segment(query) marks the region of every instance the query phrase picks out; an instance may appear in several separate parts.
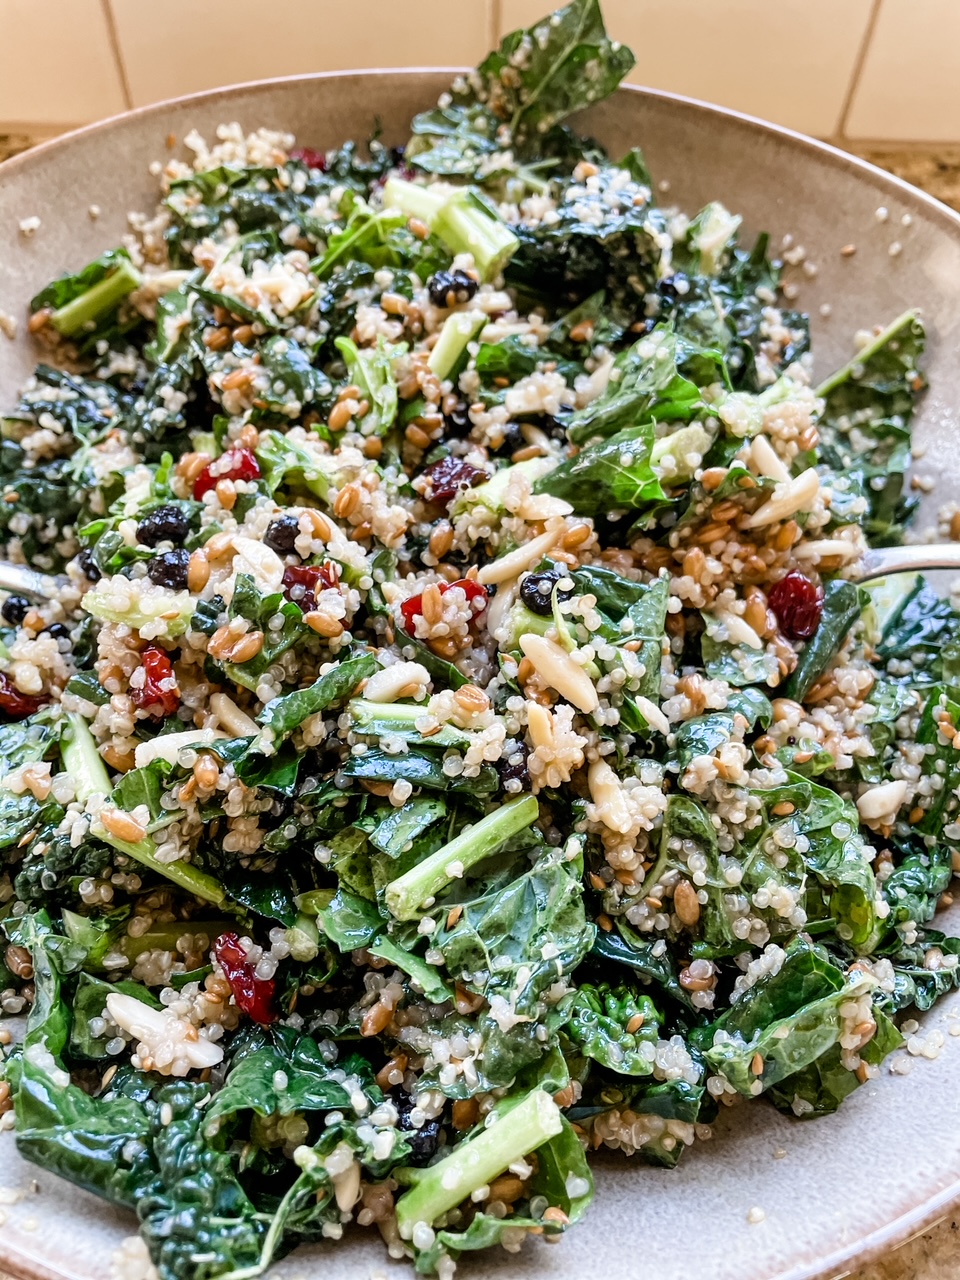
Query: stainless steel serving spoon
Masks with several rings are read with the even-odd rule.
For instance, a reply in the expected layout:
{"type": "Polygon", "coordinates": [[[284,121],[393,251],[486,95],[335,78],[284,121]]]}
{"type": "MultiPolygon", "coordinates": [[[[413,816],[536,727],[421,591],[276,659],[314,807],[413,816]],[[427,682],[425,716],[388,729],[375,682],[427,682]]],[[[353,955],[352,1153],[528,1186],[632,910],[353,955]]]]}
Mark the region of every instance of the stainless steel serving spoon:
{"type": "MultiPolygon", "coordinates": [[[[901,573],[942,570],[954,570],[960,572],[960,543],[907,545],[869,550],[863,557],[863,570],[857,581],[864,581],[901,573]]],[[[0,560],[0,591],[18,594],[37,599],[56,599],[71,582],[65,575],[51,575],[42,573],[25,566],[0,560]]]]}

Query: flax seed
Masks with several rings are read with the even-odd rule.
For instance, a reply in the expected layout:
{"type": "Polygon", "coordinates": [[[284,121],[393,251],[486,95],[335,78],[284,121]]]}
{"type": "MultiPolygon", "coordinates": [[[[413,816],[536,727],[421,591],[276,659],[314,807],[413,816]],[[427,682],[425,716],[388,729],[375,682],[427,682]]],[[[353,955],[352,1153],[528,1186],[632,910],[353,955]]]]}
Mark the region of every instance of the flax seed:
{"type": "Polygon", "coordinates": [[[569,332],[569,337],[572,342],[578,343],[587,342],[592,339],[595,327],[593,321],[589,320],[584,320],[572,327],[569,332]]]}
{"type": "Polygon", "coordinates": [[[451,550],[454,540],[454,531],[449,522],[443,521],[436,526],[431,533],[428,544],[429,552],[440,560],[451,550]]]}
{"type": "Polygon", "coordinates": [[[341,401],[334,405],[330,412],[328,419],[328,426],[331,431],[338,432],[345,429],[352,418],[351,409],[346,401],[341,401]]]}
{"type": "Polygon", "coordinates": [[[248,386],[252,380],[252,374],[250,370],[246,368],[239,368],[234,370],[225,377],[222,384],[223,390],[235,390],[248,386]]]}
{"type": "Polygon", "coordinates": [[[764,1068],[764,1059],[762,1053],[756,1052],[751,1061],[751,1071],[753,1075],[758,1076],[762,1075],[764,1068]]]}
{"type": "Polygon", "coordinates": [[[627,1033],[632,1035],[642,1028],[645,1020],[643,1014],[638,1013],[632,1016],[626,1024],[625,1029],[627,1033]]]}
{"type": "Polygon", "coordinates": [[[255,450],[260,442],[258,429],[251,423],[246,423],[237,437],[237,444],[248,449],[255,450]]]}
{"type": "Polygon", "coordinates": [[[466,1131],[474,1126],[479,1118],[479,1100],[475,1097],[454,1101],[452,1109],[452,1122],[454,1129],[460,1132],[466,1131]]]}
{"type": "Polygon", "coordinates": [[[364,398],[359,401],[355,413],[356,420],[361,420],[369,413],[371,406],[369,400],[364,398]]]}
{"type": "Polygon", "coordinates": [[[415,237],[421,240],[425,240],[429,237],[430,231],[428,226],[422,220],[415,218],[409,218],[407,225],[409,230],[415,237]]]}
{"type": "Polygon", "coordinates": [[[520,448],[510,455],[512,463],[518,463],[533,459],[544,455],[544,451],[541,446],[534,444],[520,448]]]}
{"type": "Polygon", "coordinates": [[[728,473],[727,468],[715,467],[704,471],[701,476],[701,483],[704,489],[708,492],[713,492],[721,486],[728,473]]]}

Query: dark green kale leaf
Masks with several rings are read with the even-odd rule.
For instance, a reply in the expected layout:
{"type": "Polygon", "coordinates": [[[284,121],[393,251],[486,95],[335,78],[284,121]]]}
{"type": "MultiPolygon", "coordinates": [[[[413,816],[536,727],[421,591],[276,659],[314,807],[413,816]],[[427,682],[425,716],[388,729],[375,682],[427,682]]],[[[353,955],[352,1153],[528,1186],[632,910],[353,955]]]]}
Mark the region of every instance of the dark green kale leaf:
{"type": "Polygon", "coordinates": [[[141,317],[136,311],[118,312],[124,299],[141,284],[141,278],[125,248],[109,250],[75,274],[67,274],[52,282],[30,301],[31,312],[49,309],[51,313],[49,322],[57,332],[68,338],[76,340],[82,351],[92,350],[99,341],[110,341],[129,332],[141,323],[141,317]]]}
{"type": "Polygon", "coordinates": [[[545,1015],[543,1001],[548,989],[564,975],[572,972],[591,948],[596,929],[587,921],[575,864],[566,864],[563,853],[544,851],[529,871],[464,904],[461,915],[451,924],[443,923],[432,936],[432,944],[442,952],[447,973],[508,1016],[506,1031],[502,1019],[486,1013],[479,1021],[486,1042],[481,1055],[485,1077],[505,1084],[514,1077],[519,1066],[540,1057],[544,1047],[534,1034],[537,1018],[545,1015]]]}
{"type": "Polygon", "coordinates": [[[650,461],[655,428],[651,421],[619,431],[607,439],[584,448],[572,459],[563,463],[537,481],[534,487],[535,493],[546,493],[570,502],[577,514],[590,516],[613,513],[630,513],[666,497],[650,461]]]}
{"type": "MultiPolygon", "coordinates": [[[[620,1112],[629,1111],[640,1117],[650,1117],[646,1138],[636,1155],[647,1163],[667,1168],[675,1168],[688,1144],[693,1138],[693,1126],[701,1116],[704,1102],[704,1088],[702,1084],[691,1084],[685,1080],[673,1080],[652,1085],[645,1079],[630,1079],[600,1071],[591,1073],[584,1083],[581,1098],[568,1112],[571,1121],[583,1125],[597,1116],[614,1109],[620,1112]],[[677,1137],[677,1130],[690,1136],[682,1140],[677,1137]]],[[[699,1062],[699,1055],[694,1054],[694,1061],[699,1062]]]]}
{"type": "Polygon", "coordinates": [[[960,614],[920,575],[901,599],[885,622],[877,649],[877,656],[884,661],[911,661],[910,682],[917,685],[942,679],[944,658],[960,635],[960,614]]]}
{"type": "MultiPolygon", "coordinates": [[[[833,1047],[803,1069],[772,1086],[768,1095],[773,1105],[783,1112],[806,1119],[834,1113],[846,1097],[863,1083],[858,1075],[842,1065],[842,1052],[838,1044],[833,1047]]],[[[878,1002],[874,1000],[873,1015],[878,1027],[869,1042],[858,1051],[858,1056],[869,1065],[878,1066],[888,1054],[901,1047],[904,1039],[878,1002]]]]}
{"type": "Polygon", "coordinates": [[[222,666],[228,677],[241,686],[255,691],[263,674],[284,653],[296,644],[301,643],[313,634],[303,623],[303,612],[298,605],[286,599],[281,592],[263,595],[259,592],[251,575],[242,573],[237,575],[235,589],[229,610],[230,618],[244,618],[250,625],[250,629],[263,631],[264,643],[257,655],[242,664],[225,661],[222,666]],[[267,625],[277,614],[283,618],[282,628],[273,629],[267,625]]]}
{"type": "Polygon", "coordinates": [[[474,177],[481,162],[495,152],[511,149],[521,158],[540,159],[544,137],[566,117],[611,94],[636,62],[630,50],[607,37],[598,0],[574,0],[527,31],[517,30],[504,37],[498,50],[490,53],[474,72],[456,82],[443,105],[415,117],[405,159],[425,172],[454,177],[474,177]]]}
{"type": "Polygon", "coordinates": [[[595,984],[582,982],[568,1008],[569,1019],[563,1030],[582,1053],[610,1070],[626,1075],[647,1076],[654,1071],[654,1051],[658,1037],[660,1016],[652,1000],[625,983],[614,986],[607,982],[595,984]]]}
{"type": "Polygon", "coordinates": [[[802,702],[813,686],[827,668],[842,646],[851,628],[858,619],[869,601],[869,592],[853,583],[839,578],[826,583],[821,621],[814,635],[806,644],[795,669],[789,678],[785,690],[786,696],[802,702]]]}
{"type": "Polygon", "coordinates": [[[906,944],[899,935],[878,953],[891,960],[894,968],[894,988],[892,992],[881,991],[875,1002],[890,1015],[910,1006],[922,1011],[928,1010],[939,998],[960,985],[960,939],[947,936],[934,929],[919,929],[914,942],[906,944]]]}
{"type": "Polygon", "coordinates": [[[903,496],[905,474],[910,462],[910,428],[918,397],[926,384],[918,365],[925,345],[925,329],[916,312],[908,311],[896,319],[849,362],[818,387],[818,394],[826,400],[820,424],[819,461],[866,498],[870,509],[863,523],[872,545],[883,545],[900,541],[903,521],[909,510],[903,496]]]}

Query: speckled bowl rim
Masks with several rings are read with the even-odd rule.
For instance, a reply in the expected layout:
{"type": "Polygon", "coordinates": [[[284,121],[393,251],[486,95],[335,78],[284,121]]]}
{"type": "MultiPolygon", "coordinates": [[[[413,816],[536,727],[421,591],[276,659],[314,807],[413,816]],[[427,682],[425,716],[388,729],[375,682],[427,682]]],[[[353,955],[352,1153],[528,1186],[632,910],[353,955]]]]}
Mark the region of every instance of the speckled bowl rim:
{"type": "MultiPolygon", "coordinates": [[[[222,86],[193,94],[181,95],[122,112],[42,142],[0,163],[0,182],[21,169],[52,162],[79,139],[106,133],[132,119],[146,121],[162,117],[171,110],[229,100],[238,94],[265,93],[285,84],[304,84],[389,75],[415,77],[443,72],[453,77],[466,69],[461,67],[418,66],[403,68],[365,68],[259,79],[222,86]]],[[[628,83],[621,90],[704,114],[720,121],[727,120],[774,138],[797,150],[814,155],[839,170],[852,172],[918,208],[960,242],[960,214],[923,190],[857,156],[799,132],[752,115],[687,96],[628,83]]],[[[945,1219],[960,1203],[960,1172],[949,1185],[867,1235],[820,1258],[776,1273],[767,1280],[840,1280],[855,1269],[904,1244],[945,1219]]],[[[63,1280],[63,1274],[5,1245],[0,1232],[0,1264],[17,1280],[63,1280]]]]}

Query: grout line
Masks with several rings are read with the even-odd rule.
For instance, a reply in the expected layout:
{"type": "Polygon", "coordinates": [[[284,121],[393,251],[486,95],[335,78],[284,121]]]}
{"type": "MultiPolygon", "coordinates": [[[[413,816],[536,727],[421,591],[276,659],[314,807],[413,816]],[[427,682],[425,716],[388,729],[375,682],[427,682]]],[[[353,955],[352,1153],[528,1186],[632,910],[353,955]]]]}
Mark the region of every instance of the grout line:
{"type": "Polygon", "coordinates": [[[134,105],[128,77],[122,53],[115,19],[110,0],[101,0],[101,6],[107,28],[114,60],[120,81],[126,109],[132,109],[134,105]]]}
{"type": "Polygon", "coordinates": [[[872,0],[872,5],[856,56],[850,80],[842,105],[836,132],[838,137],[845,139],[848,121],[872,40],[879,18],[882,0],[872,0]]]}

